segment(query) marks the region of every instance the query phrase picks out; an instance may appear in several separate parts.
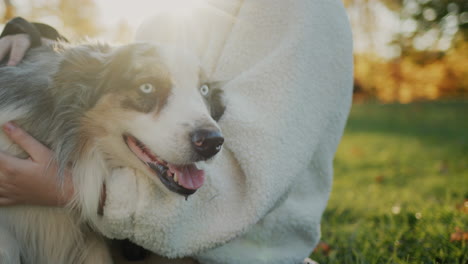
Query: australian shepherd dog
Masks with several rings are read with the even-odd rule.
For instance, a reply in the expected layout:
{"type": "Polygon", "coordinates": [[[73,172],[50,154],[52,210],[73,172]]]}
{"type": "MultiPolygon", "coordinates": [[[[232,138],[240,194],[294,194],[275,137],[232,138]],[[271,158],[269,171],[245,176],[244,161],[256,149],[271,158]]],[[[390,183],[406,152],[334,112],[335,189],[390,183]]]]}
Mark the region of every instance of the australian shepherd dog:
{"type": "MultiPolygon", "coordinates": [[[[97,44],[66,45],[61,43],[54,47],[39,47],[29,51],[24,61],[16,67],[0,65],[0,124],[12,120],[54,151],[59,170],[57,181],[63,181],[64,170],[71,171],[76,196],[67,208],[31,206],[0,207],[0,264],[14,264],[112,263],[105,241],[93,228],[93,220],[100,218],[100,210],[105,202],[105,182],[115,168],[130,168],[140,177],[149,177],[156,186],[168,195],[190,196],[204,184],[204,171],[197,167],[197,163],[213,158],[220,150],[224,140],[216,122],[223,113],[222,96],[219,89],[214,88],[204,79],[197,58],[188,52],[150,44],[139,43],[119,47],[97,44]]],[[[28,158],[24,152],[0,133],[0,150],[24,158],[28,158]]]]}

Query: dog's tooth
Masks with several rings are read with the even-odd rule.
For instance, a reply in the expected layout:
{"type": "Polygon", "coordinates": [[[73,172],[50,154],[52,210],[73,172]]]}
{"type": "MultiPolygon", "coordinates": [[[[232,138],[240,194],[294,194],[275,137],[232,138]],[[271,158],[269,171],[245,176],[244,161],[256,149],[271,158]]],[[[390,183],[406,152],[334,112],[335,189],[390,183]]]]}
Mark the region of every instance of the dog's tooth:
{"type": "Polygon", "coordinates": [[[178,183],[178,180],[177,173],[175,173],[173,178],[176,183],[178,183]]]}

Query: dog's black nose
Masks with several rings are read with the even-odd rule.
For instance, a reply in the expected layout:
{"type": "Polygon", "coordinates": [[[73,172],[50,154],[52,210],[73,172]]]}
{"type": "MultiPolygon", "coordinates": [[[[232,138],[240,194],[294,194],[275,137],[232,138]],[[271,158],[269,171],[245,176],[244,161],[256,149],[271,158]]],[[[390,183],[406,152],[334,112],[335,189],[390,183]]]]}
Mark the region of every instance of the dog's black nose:
{"type": "Polygon", "coordinates": [[[204,159],[208,159],[212,157],[219,152],[224,141],[223,137],[219,130],[199,129],[192,133],[191,138],[193,147],[197,153],[201,155],[204,159]]]}

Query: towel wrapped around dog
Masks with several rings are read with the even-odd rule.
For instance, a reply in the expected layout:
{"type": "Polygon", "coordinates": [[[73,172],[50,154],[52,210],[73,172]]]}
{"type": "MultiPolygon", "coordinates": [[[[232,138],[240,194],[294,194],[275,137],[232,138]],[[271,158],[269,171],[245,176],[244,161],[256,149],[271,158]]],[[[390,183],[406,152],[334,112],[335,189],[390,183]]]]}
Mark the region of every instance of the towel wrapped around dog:
{"type": "Polygon", "coordinates": [[[168,195],[144,177],[137,177],[128,169],[116,170],[106,183],[107,197],[103,215],[97,227],[107,236],[113,238],[127,238],[158,254],[169,257],[191,256],[203,263],[300,263],[315,247],[320,237],[320,221],[331,191],[333,158],[349,112],[352,92],[352,43],[350,29],[343,5],[340,0],[210,0],[207,7],[196,9],[191,16],[175,17],[160,15],[146,21],[137,33],[137,40],[169,44],[190,49],[198,55],[208,79],[221,85],[226,110],[219,123],[225,138],[225,145],[216,158],[205,165],[206,184],[186,200],[180,195],[168,195]]]}

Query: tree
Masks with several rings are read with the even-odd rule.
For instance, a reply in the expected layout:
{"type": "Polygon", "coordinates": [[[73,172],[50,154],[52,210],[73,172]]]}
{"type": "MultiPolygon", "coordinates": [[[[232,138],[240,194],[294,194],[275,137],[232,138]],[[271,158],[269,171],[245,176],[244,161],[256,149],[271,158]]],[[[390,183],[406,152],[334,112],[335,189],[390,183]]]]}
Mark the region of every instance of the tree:
{"type": "Polygon", "coordinates": [[[410,51],[414,48],[421,50],[447,50],[454,42],[457,36],[462,36],[464,40],[468,40],[468,1],[464,0],[387,0],[382,2],[390,9],[399,13],[402,26],[408,26],[414,30],[406,31],[396,35],[395,39],[401,47],[403,52],[410,51]]]}
{"type": "Polygon", "coordinates": [[[356,23],[356,19],[360,20],[359,26],[366,29],[370,38],[372,38],[374,27],[374,21],[379,18],[371,9],[378,2],[384,5],[390,10],[396,13],[400,20],[400,24],[401,32],[395,35],[393,45],[399,45],[403,53],[414,48],[421,50],[447,50],[453,43],[456,38],[461,37],[465,40],[468,40],[468,1],[464,0],[382,0],[378,1],[364,0],[344,0],[345,5],[349,8],[360,8],[359,16],[356,18],[351,17],[352,22],[356,23]]]}
{"type": "Polygon", "coordinates": [[[376,34],[385,29],[375,26],[379,21],[383,5],[387,13],[393,14],[392,26],[395,30],[395,20],[397,25],[395,33],[390,39],[394,39],[388,44],[399,51],[399,56],[388,59],[382,58],[382,54],[378,54],[372,45],[361,54],[356,54],[355,67],[355,83],[364,93],[371,94],[386,102],[399,101],[404,103],[420,99],[436,99],[442,96],[455,96],[468,93],[468,1],[462,0],[344,0],[349,12],[354,31],[364,32],[366,37],[373,43],[372,39],[376,34]]]}

